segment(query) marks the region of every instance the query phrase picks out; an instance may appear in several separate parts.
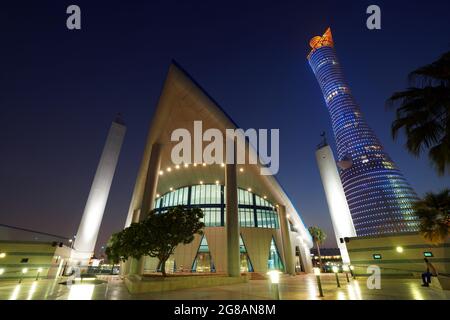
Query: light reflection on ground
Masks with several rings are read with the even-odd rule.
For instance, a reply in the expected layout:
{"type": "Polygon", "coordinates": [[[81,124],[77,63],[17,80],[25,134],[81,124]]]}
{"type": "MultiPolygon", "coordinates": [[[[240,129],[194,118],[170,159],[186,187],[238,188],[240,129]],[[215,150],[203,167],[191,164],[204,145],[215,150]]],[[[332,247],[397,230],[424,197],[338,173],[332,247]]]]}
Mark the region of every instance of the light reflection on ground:
{"type": "MultiPolygon", "coordinates": [[[[254,300],[272,299],[273,295],[267,280],[252,280],[244,284],[205,288],[199,288],[157,293],[130,295],[122,281],[116,278],[100,284],[86,283],[77,282],[71,285],[65,285],[59,284],[66,279],[51,280],[41,279],[37,281],[24,279],[20,284],[16,281],[0,281],[0,300],[41,300],[45,299],[52,300],[112,300],[147,299],[202,300],[212,299],[223,300],[239,300],[243,299],[254,300]]],[[[450,291],[443,291],[432,287],[428,288],[421,287],[420,279],[382,279],[382,290],[369,290],[366,285],[366,279],[359,276],[357,280],[351,279],[348,284],[343,274],[341,281],[341,288],[338,289],[334,275],[326,274],[321,276],[324,297],[320,298],[315,276],[311,275],[289,276],[282,276],[280,283],[280,298],[288,300],[365,300],[393,299],[412,300],[428,300],[435,299],[450,300],[450,291]]]]}

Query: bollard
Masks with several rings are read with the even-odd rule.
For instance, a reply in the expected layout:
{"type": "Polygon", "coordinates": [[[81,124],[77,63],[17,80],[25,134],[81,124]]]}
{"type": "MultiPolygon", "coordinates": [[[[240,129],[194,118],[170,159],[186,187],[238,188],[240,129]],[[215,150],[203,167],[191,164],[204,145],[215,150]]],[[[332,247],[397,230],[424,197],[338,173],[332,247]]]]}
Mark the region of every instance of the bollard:
{"type": "Polygon", "coordinates": [[[319,293],[320,293],[320,297],[324,297],[322,288],[320,274],[321,274],[320,269],[321,268],[314,268],[313,267],[314,273],[316,276],[317,281],[318,285],[319,293]]]}

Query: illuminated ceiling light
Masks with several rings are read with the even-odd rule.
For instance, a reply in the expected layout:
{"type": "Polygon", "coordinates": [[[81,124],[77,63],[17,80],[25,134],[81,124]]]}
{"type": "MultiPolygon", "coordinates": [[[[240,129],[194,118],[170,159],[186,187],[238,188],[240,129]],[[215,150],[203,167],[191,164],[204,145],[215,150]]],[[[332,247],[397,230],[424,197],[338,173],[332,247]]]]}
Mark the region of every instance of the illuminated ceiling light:
{"type": "Polygon", "coordinates": [[[266,199],[267,199],[267,196],[265,194],[263,198],[266,199]]]}
{"type": "Polygon", "coordinates": [[[204,168],[206,165],[206,163],[201,164],[203,165],[204,168]]]}
{"type": "Polygon", "coordinates": [[[39,271],[39,273],[43,271],[43,269],[42,268],[38,268],[37,271],[38,273],[39,271]]]}
{"type": "Polygon", "coordinates": [[[221,182],[218,180],[215,181],[216,185],[217,185],[221,182]]]}
{"type": "Polygon", "coordinates": [[[26,274],[28,272],[28,268],[23,268],[22,271],[23,274],[26,274]]]}
{"type": "Polygon", "coordinates": [[[221,166],[222,168],[226,166],[225,165],[224,163],[221,163],[221,166]]]}
{"type": "Polygon", "coordinates": [[[253,190],[250,188],[248,188],[247,191],[250,192],[253,190]]]}
{"type": "Polygon", "coordinates": [[[289,218],[290,218],[290,214],[286,214],[286,217],[289,218]]]}
{"type": "Polygon", "coordinates": [[[1,276],[4,272],[5,271],[4,268],[1,268],[0,270],[0,274],[1,276]]]}
{"type": "Polygon", "coordinates": [[[398,253],[403,253],[404,249],[402,248],[404,247],[398,246],[397,245],[396,250],[398,253]]]}
{"type": "Polygon", "coordinates": [[[160,170],[159,173],[159,175],[163,175],[164,173],[164,171],[160,170]]]}
{"type": "Polygon", "coordinates": [[[244,172],[244,169],[242,168],[239,169],[240,172],[244,172]]]}
{"type": "Polygon", "coordinates": [[[201,186],[203,183],[203,181],[200,181],[201,186]]]}
{"type": "Polygon", "coordinates": [[[156,194],[156,198],[159,198],[160,196],[160,194],[156,194]]]}
{"type": "Polygon", "coordinates": [[[0,258],[5,258],[6,257],[6,253],[2,252],[1,254],[0,252],[0,258]]]}
{"type": "Polygon", "coordinates": [[[178,165],[175,166],[176,169],[180,169],[180,166],[178,165]]]}
{"type": "Polygon", "coordinates": [[[193,166],[196,167],[197,167],[197,163],[194,163],[193,166]]]}
{"type": "Polygon", "coordinates": [[[277,203],[276,208],[279,208],[279,205],[277,203]]]}
{"type": "Polygon", "coordinates": [[[171,191],[173,191],[173,188],[171,187],[168,189],[171,191]]]}
{"type": "Polygon", "coordinates": [[[171,172],[172,171],[171,167],[168,167],[167,170],[167,172],[171,172]]]}
{"type": "Polygon", "coordinates": [[[188,164],[184,164],[184,167],[187,168],[190,166],[188,164]]]}

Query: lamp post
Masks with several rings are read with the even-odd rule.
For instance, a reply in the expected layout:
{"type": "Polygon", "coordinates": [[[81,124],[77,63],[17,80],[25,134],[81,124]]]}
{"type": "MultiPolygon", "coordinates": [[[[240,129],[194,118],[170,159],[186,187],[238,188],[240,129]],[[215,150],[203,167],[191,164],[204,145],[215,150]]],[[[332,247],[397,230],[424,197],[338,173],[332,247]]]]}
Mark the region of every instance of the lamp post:
{"type": "Polygon", "coordinates": [[[322,288],[320,275],[321,273],[320,268],[315,267],[314,269],[313,267],[314,275],[315,275],[317,280],[318,286],[320,297],[324,297],[322,288]]]}
{"type": "Polygon", "coordinates": [[[343,270],[346,276],[347,283],[348,282],[350,282],[348,274],[349,270],[350,270],[348,265],[343,265],[343,270]]]}
{"type": "Polygon", "coordinates": [[[280,271],[276,270],[272,270],[267,273],[269,275],[273,292],[274,292],[275,300],[280,300],[279,289],[280,271]]]}
{"type": "Polygon", "coordinates": [[[339,270],[337,266],[333,266],[332,269],[332,271],[335,273],[337,285],[338,288],[342,287],[340,285],[338,274],[338,272],[339,270]]]}
{"type": "Polygon", "coordinates": [[[354,267],[355,266],[351,265],[350,265],[349,269],[350,267],[350,272],[354,280],[355,278],[356,280],[356,276],[354,272],[354,267]]]}
{"type": "Polygon", "coordinates": [[[39,280],[39,276],[42,271],[42,268],[38,268],[37,271],[36,280],[39,280]]]}
{"type": "Polygon", "coordinates": [[[21,276],[19,280],[19,283],[21,283],[24,275],[28,272],[28,268],[23,268],[21,272],[21,276]]]}

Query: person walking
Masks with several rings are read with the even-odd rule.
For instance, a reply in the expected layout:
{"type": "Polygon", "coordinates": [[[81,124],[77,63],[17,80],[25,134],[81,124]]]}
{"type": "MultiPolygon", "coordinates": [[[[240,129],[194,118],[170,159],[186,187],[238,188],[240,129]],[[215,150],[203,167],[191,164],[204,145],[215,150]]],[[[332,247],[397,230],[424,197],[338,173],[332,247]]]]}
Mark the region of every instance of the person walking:
{"type": "Polygon", "coordinates": [[[424,260],[426,264],[426,272],[422,273],[422,279],[423,283],[422,286],[427,287],[429,287],[429,285],[431,282],[431,277],[433,276],[437,276],[438,274],[437,270],[436,269],[431,262],[429,262],[427,258],[424,258],[424,260]]]}

